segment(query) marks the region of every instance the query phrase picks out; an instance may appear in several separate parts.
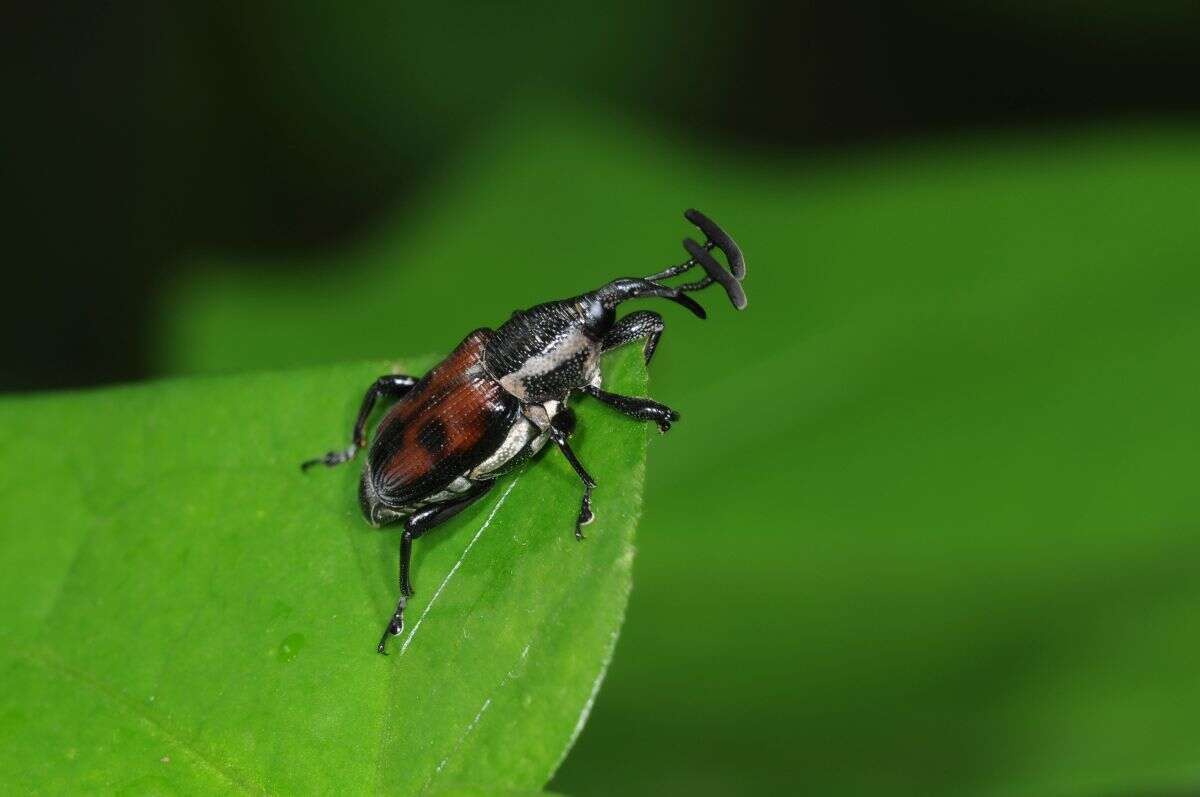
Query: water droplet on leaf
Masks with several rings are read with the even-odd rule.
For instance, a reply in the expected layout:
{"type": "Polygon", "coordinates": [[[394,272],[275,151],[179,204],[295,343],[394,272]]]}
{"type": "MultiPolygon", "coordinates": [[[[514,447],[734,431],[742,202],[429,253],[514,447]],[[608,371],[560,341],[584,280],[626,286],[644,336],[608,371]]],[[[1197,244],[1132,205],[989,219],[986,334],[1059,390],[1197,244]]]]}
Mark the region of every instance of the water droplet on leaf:
{"type": "Polygon", "coordinates": [[[280,644],[277,654],[281,661],[285,662],[289,662],[296,658],[299,652],[303,647],[305,643],[305,638],[302,634],[294,633],[285,637],[280,644]]]}

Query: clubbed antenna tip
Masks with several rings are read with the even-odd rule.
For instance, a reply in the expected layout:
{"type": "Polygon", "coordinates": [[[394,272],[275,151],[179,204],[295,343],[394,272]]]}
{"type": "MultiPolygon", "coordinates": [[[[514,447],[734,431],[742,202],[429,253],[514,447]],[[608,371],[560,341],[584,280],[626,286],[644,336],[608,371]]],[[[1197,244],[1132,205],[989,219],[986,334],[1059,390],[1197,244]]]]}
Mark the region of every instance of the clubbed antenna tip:
{"type": "Polygon", "coordinates": [[[645,278],[647,281],[656,282],[682,274],[698,265],[704,269],[706,276],[697,281],[678,286],[677,290],[682,292],[700,290],[716,282],[724,288],[733,306],[740,310],[747,306],[747,300],[741,284],[746,272],[745,258],[739,246],[722,228],[697,209],[688,209],[684,214],[685,218],[704,233],[706,240],[703,245],[690,238],[684,238],[683,245],[690,256],[687,261],[645,278]],[[728,269],[722,266],[711,253],[712,248],[718,248],[723,252],[729,265],[728,269]]]}

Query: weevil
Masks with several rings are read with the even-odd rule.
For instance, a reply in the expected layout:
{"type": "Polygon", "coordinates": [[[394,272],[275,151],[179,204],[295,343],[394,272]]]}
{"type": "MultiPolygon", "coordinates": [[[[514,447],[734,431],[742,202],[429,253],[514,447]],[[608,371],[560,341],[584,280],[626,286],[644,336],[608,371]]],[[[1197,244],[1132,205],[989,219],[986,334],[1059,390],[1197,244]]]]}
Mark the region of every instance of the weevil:
{"type": "Polygon", "coordinates": [[[593,291],[516,312],[497,329],[477,328],[424,376],[384,375],[371,384],[362,401],[348,447],[302,463],[302,471],[318,463],[333,467],[353,459],[367,444],[366,427],[377,401],[396,400],[377,424],[360,480],[358,498],[362,513],[374,528],[402,521],[399,568],[399,598],[376,650],[385,655],[387,639],[402,632],[407,601],[414,593],[410,577],[412,542],[489,493],[500,476],[515,470],[553,441],[583,483],[582,498],[575,524],[575,538],[584,539],[582,528],[594,519],[590,498],[597,484],[568,443],[577,422],[568,402],[574,392],[586,394],[635,420],[653,422],[665,433],[680,416],[674,409],[650,399],[613,394],[602,389],[601,354],[641,339],[646,364],[653,358],[664,329],[664,319],[655,311],[639,310],[616,319],[617,306],[632,299],[659,298],[678,303],[703,320],[706,311],[687,294],[719,283],[736,309],[745,309],[746,298],[741,285],[747,267],[740,248],[722,228],[694,208],[683,215],[705,234],[705,244],[684,238],[688,260],[643,278],[619,278],[593,291]],[[663,282],[700,265],[705,277],[673,288],[663,282]],[[727,269],[711,254],[714,247],[724,253],[727,269]]]}

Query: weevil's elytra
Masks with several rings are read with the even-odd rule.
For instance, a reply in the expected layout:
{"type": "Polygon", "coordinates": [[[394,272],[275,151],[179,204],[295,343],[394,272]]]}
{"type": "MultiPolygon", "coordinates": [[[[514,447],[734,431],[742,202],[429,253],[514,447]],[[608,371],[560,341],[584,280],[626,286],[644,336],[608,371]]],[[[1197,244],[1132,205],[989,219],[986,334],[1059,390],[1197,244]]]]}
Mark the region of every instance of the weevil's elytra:
{"type": "Polygon", "coordinates": [[[736,309],[745,309],[745,259],[733,239],[702,213],[690,209],[683,215],[706,235],[704,245],[688,238],[682,243],[691,257],[682,263],[644,278],[620,278],[586,294],[517,311],[495,331],[481,328],[470,333],[451,354],[419,380],[407,375],[380,376],[366,393],[354,427],[350,447],[303,463],[302,470],[319,463],[332,466],[351,460],[366,443],[365,426],[379,398],[396,400],[376,426],[359,486],[359,503],[366,520],[377,527],[403,520],[399,575],[400,598],[376,649],[386,654],[386,640],[402,632],[407,598],[413,594],[409,575],[412,541],[485,495],[498,477],[520,466],[551,442],[563,453],[583,483],[583,495],[575,526],[576,539],[583,539],[582,527],[594,520],[590,498],[596,484],[568,443],[575,426],[575,415],[567,403],[573,392],[585,393],[636,420],[655,422],[664,433],[680,418],[676,411],[650,399],[612,394],[601,389],[601,354],[641,339],[645,363],[651,362],[665,325],[660,314],[643,309],[616,319],[616,307],[625,300],[660,297],[682,305],[703,320],[704,309],[686,294],[719,283],[736,309]],[[698,266],[707,273],[700,280],[672,287],[663,282],[698,266]],[[729,268],[723,267],[711,253],[715,247],[724,253],[729,268]]]}

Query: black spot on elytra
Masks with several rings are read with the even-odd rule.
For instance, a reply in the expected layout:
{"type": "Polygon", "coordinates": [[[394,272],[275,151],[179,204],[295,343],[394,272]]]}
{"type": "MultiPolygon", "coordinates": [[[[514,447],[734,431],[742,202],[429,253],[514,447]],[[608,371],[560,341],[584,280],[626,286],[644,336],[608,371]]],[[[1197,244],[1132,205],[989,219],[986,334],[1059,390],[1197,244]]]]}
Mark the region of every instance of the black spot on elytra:
{"type": "Polygon", "coordinates": [[[440,454],[445,448],[448,441],[446,429],[444,423],[438,419],[432,419],[419,432],[417,439],[420,445],[431,454],[440,454]]]}

